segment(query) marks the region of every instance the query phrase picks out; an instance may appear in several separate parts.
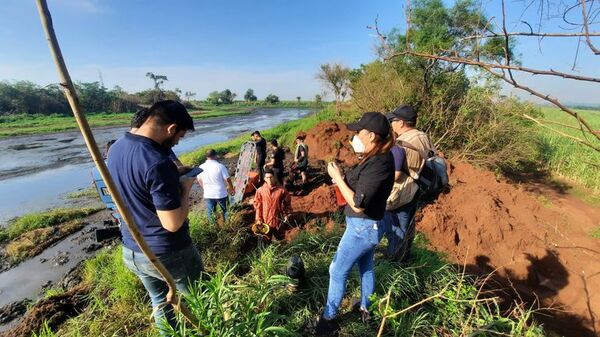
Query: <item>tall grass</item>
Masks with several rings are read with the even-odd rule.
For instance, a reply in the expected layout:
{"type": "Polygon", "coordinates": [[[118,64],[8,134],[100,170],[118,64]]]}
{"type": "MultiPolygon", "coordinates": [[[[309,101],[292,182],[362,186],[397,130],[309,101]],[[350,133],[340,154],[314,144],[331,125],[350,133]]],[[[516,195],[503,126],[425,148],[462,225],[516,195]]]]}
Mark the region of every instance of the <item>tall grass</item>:
{"type": "Polygon", "coordinates": [[[84,312],[78,316],[70,319],[60,327],[55,335],[69,337],[98,336],[157,336],[151,316],[151,309],[149,299],[138,278],[126,268],[122,260],[122,251],[120,247],[110,251],[103,251],[95,257],[85,262],[83,282],[92,285],[92,289],[89,295],[90,303],[84,312]]]}
{"type": "MultiPolygon", "coordinates": [[[[545,128],[539,128],[538,131],[542,139],[545,168],[557,175],[579,183],[585,187],[593,190],[596,194],[600,193],[600,153],[545,128]]],[[[544,119],[563,124],[577,127],[576,121],[570,116],[558,109],[554,108],[544,107],[542,111],[544,119]]],[[[577,112],[590,123],[593,129],[600,130],[600,111],[577,110],[577,112]]],[[[580,138],[583,137],[580,131],[556,124],[547,124],[551,127],[567,134],[580,138]]],[[[589,141],[598,145],[594,137],[588,136],[589,141]]]]}

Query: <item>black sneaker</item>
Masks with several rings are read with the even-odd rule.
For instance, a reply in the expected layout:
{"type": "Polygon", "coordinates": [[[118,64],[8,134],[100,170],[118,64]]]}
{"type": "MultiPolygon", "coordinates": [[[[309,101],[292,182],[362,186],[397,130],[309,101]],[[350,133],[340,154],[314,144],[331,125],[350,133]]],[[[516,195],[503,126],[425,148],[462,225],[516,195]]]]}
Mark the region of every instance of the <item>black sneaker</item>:
{"type": "Polygon", "coordinates": [[[339,330],[339,325],[335,319],[326,319],[321,316],[318,320],[315,326],[315,335],[318,336],[332,336],[337,335],[337,334],[339,330]]]}
{"type": "Polygon", "coordinates": [[[361,308],[360,311],[361,319],[364,324],[368,324],[370,322],[371,318],[370,312],[361,308]]]}

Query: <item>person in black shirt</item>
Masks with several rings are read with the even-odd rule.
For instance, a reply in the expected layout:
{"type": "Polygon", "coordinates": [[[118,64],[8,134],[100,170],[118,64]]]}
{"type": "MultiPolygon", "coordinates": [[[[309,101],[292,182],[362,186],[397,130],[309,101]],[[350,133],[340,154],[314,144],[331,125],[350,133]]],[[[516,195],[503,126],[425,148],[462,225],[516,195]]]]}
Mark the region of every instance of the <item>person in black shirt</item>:
{"type": "Polygon", "coordinates": [[[304,142],[306,136],[303,132],[296,137],[296,149],[294,153],[294,163],[295,165],[294,172],[300,172],[301,180],[301,189],[294,195],[300,195],[304,193],[307,181],[308,159],[308,146],[304,142]]]}
{"type": "Polygon", "coordinates": [[[358,264],[361,281],[361,296],[360,309],[363,319],[368,318],[369,297],[373,294],[375,286],[375,277],[373,269],[373,260],[375,248],[383,234],[382,220],[384,215],[387,199],[392,189],[394,180],[394,163],[390,149],[395,142],[388,120],[380,112],[366,112],[359,121],[348,125],[348,129],[357,132],[352,141],[353,150],[361,157],[360,163],[345,173],[345,177],[335,163],[328,163],[327,171],[337,185],[347,204],[345,208],[346,228],[329,269],[330,277],[327,300],[324,310],[315,327],[316,335],[331,335],[338,327],[335,319],[344,295],[347,278],[353,266],[358,264]]]}
{"type": "Polygon", "coordinates": [[[285,151],[278,146],[278,141],[274,139],[270,141],[271,149],[270,160],[265,166],[265,168],[272,168],[277,178],[279,184],[282,185],[284,184],[283,180],[284,176],[284,167],[285,151]]]}
{"type": "Polygon", "coordinates": [[[264,167],[266,160],[266,148],[267,146],[266,141],[261,135],[259,131],[254,131],[251,135],[252,139],[255,143],[256,156],[255,157],[255,163],[256,167],[259,172],[259,185],[263,183],[264,179],[264,167]]]}

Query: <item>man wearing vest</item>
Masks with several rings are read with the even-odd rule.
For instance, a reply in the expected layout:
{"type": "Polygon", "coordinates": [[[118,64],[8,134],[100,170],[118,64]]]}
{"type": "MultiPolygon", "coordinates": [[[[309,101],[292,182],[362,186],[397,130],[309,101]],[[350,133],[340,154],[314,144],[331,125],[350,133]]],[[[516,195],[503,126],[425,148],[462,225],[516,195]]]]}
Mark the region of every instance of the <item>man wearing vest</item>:
{"type": "MultiPolygon", "coordinates": [[[[388,253],[400,262],[405,262],[409,260],[411,247],[415,232],[415,225],[414,218],[419,201],[417,180],[430,151],[435,152],[435,148],[427,134],[415,128],[417,120],[417,113],[411,105],[402,105],[386,115],[397,137],[396,142],[404,151],[405,156],[400,174],[396,178],[393,190],[388,199],[384,220],[386,224],[386,235],[388,239],[388,253]]],[[[398,150],[394,155],[403,154],[398,150]]]]}

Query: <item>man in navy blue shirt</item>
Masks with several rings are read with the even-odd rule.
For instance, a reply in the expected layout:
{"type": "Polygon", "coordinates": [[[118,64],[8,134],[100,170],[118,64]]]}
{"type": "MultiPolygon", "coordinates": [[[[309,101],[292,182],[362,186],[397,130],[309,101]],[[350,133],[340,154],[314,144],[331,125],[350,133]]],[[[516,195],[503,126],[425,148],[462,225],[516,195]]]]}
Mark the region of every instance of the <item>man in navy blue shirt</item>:
{"type": "MultiPolygon", "coordinates": [[[[131,212],[139,231],[153,252],[174,277],[178,291],[186,291],[189,284],[199,279],[203,268],[201,258],[190,237],[187,218],[189,210],[189,196],[194,178],[180,178],[177,167],[169,157],[170,151],[188,131],[194,131],[193,120],[183,105],[175,101],[167,100],[155,103],[149,110],[147,118],[135,133],[127,133],[110,148],[108,168],[125,203],[131,212]]],[[[123,242],[123,258],[126,266],[140,278],[150,296],[159,328],[163,334],[164,322],[174,327],[175,323],[172,307],[164,305],[168,291],[167,284],[155,268],[141,251],[126,226],[121,226],[123,242]]]]}

